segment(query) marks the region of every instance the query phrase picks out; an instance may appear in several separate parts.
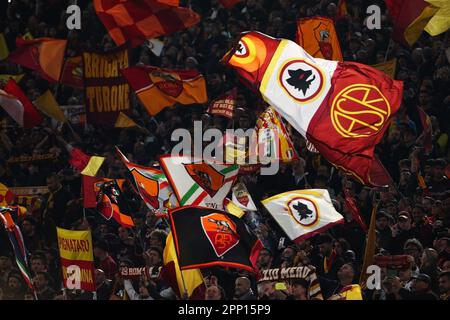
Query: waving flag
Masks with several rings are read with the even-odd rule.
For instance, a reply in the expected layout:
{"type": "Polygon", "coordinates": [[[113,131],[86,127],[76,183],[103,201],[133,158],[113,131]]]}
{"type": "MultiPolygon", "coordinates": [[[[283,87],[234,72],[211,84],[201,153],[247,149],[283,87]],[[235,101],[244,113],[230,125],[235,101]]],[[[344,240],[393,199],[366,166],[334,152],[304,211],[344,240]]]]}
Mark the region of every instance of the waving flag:
{"type": "Polygon", "coordinates": [[[380,142],[393,116],[401,106],[403,86],[401,82],[392,80],[382,72],[368,66],[351,62],[339,62],[313,58],[294,42],[282,39],[275,39],[257,32],[249,32],[242,35],[236,48],[224,57],[224,61],[236,70],[241,79],[252,87],[257,88],[265,99],[331,163],[364,184],[375,186],[385,186],[392,182],[390,177],[374,153],[375,146],[380,142]]]}
{"type": "Polygon", "coordinates": [[[343,217],[334,208],[327,190],[323,189],[311,189],[307,190],[290,191],[280,194],[264,200],[263,199],[262,203],[291,240],[297,243],[303,240],[317,235],[338,224],[344,223],[343,217]]]}
{"type": "Polygon", "coordinates": [[[163,255],[164,264],[161,275],[164,280],[168,282],[177,295],[181,298],[187,297],[192,300],[203,300],[205,296],[205,292],[206,288],[201,271],[198,269],[185,270],[181,271],[179,265],[172,234],[171,232],[167,237],[163,255]]]}
{"type": "Polygon", "coordinates": [[[134,226],[134,223],[131,217],[127,214],[121,212],[121,206],[123,199],[121,187],[124,181],[113,180],[104,183],[99,186],[100,191],[97,196],[97,211],[102,214],[105,219],[109,220],[112,218],[119,223],[122,227],[126,228],[130,228],[134,226]]]}
{"type": "Polygon", "coordinates": [[[20,125],[26,129],[29,129],[41,124],[43,121],[42,115],[38,112],[36,108],[30,101],[26,96],[21,89],[13,79],[10,79],[2,91],[0,88],[0,104],[7,113],[20,125]]]}
{"type": "Polygon", "coordinates": [[[96,13],[108,31],[111,37],[115,42],[119,46],[129,41],[133,48],[143,43],[148,39],[170,34],[191,27],[200,21],[200,16],[193,11],[187,8],[178,7],[178,1],[168,0],[94,0],[94,5],[96,13]]]}
{"type": "Polygon", "coordinates": [[[105,159],[104,157],[96,156],[89,156],[85,154],[78,148],[71,147],[70,152],[70,157],[69,162],[73,167],[81,172],[81,174],[93,177],[95,176],[102,165],[105,159]]]}
{"type": "Polygon", "coordinates": [[[25,40],[21,38],[17,38],[16,41],[17,49],[9,54],[9,61],[10,61],[38,72],[45,80],[52,82],[58,82],[60,78],[63,64],[67,40],[47,38],[39,38],[31,40],[25,40]]]}
{"type": "Polygon", "coordinates": [[[33,285],[31,279],[31,274],[29,270],[29,265],[27,257],[28,253],[24,243],[23,237],[19,227],[15,223],[8,208],[0,207],[0,218],[6,230],[13,249],[14,251],[16,263],[27,285],[31,289],[33,289],[33,285]]]}
{"type": "Polygon", "coordinates": [[[154,168],[141,166],[130,162],[116,146],[117,154],[133,176],[136,185],[139,193],[144,202],[150,209],[159,210],[163,210],[166,208],[174,208],[179,206],[173,191],[168,182],[166,177],[162,171],[154,168]]]}
{"type": "Polygon", "coordinates": [[[361,214],[356,202],[355,198],[351,195],[349,189],[345,188],[344,189],[344,198],[345,204],[348,209],[352,215],[353,218],[366,233],[367,231],[367,227],[361,216],[361,214]]]}
{"type": "Polygon", "coordinates": [[[424,30],[432,36],[436,36],[445,32],[450,29],[450,2],[447,0],[426,0],[430,5],[437,9],[437,11],[430,20],[426,26],[424,30]]]}
{"type": "Polygon", "coordinates": [[[252,234],[248,230],[243,220],[235,216],[219,210],[197,207],[184,207],[173,210],[169,214],[172,232],[181,270],[197,268],[204,268],[218,265],[244,269],[252,272],[256,272],[256,261],[260,251],[263,247],[262,243],[252,234]]]}
{"type": "Polygon", "coordinates": [[[394,26],[393,39],[398,42],[411,46],[418,40],[427,24],[437,12],[438,8],[431,6],[426,0],[385,0],[385,2],[392,20],[394,26]]]}
{"type": "Polygon", "coordinates": [[[308,18],[300,19],[297,24],[297,43],[307,52],[313,57],[331,60],[343,61],[343,58],[338,37],[335,29],[333,20],[325,17],[312,17],[308,18]]]}
{"type": "Polygon", "coordinates": [[[180,206],[201,206],[219,209],[223,209],[224,200],[230,190],[232,185],[237,177],[239,165],[226,165],[209,163],[197,161],[191,161],[190,157],[184,156],[165,156],[160,158],[161,165],[179,202],[180,206]]]}
{"type": "Polygon", "coordinates": [[[43,113],[56,120],[62,122],[67,122],[67,120],[64,114],[64,113],[59,106],[59,105],[50,90],[47,90],[47,91],[36,99],[35,104],[43,113]]]}
{"type": "Polygon", "coordinates": [[[252,152],[259,153],[261,149],[264,153],[264,157],[278,160],[287,163],[300,159],[289,136],[285,126],[281,120],[278,114],[273,107],[269,107],[259,117],[256,124],[255,130],[258,138],[258,142],[252,152]],[[259,147],[259,151],[255,149],[259,147]]]}
{"type": "Polygon", "coordinates": [[[257,211],[257,209],[250,194],[247,189],[244,183],[240,182],[235,185],[232,189],[232,202],[240,208],[247,211],[257,211]]]}
{"type": "Polygon", "coordinates": [[[0,184],[0,206],[6,206],[10,204],[14,201],[15,196],[13,192],[11,192],[7,186],[1,183],[0,184]]]}
{"type": "Polygon", "coordinates": [[[63,69],[60,82],[66,85],[71,86],[77,88],[84,88],[83,73],[83,63],[82,56],[71,57],[66,59],[64,63],[63,69]]]}
{"type": "Polygon", "coordinates": [[[172,106],[176,103],[185,105],[206,103],[207,99],[206,86],[204,77],[196,71],[181,71],[164,69],[148,66],[136,66],[120,70],[136,94],[151,116],[158,114],[162,109],[172,106]]]}

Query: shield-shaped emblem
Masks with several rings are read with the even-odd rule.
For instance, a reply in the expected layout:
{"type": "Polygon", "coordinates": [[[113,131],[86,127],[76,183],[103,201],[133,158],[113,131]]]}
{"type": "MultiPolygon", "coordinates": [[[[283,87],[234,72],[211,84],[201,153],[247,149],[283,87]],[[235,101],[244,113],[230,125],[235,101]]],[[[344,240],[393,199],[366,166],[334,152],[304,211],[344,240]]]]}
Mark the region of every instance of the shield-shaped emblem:
{"type": "Polygon", "coordinates": [[[218,257],[222,257],[223,255],[234,247],[239,243],[239,235],[237,234],[236,227],[235,223],[228,217],[224,214],[220,213],[213,213],[206,216],[201,217],[201,221],[202,227],[215,252],[218,257]]]}
{"type": "Polygon", "coordinates": [[[192,164],[186,164],[184,165],[188,173],[195,182],[202,188],[212,197],[216,196],[215,195],[223,185],[224,179],[224,175],[219,172],[213,167],[205,163],[194,163],[192,164]]]}

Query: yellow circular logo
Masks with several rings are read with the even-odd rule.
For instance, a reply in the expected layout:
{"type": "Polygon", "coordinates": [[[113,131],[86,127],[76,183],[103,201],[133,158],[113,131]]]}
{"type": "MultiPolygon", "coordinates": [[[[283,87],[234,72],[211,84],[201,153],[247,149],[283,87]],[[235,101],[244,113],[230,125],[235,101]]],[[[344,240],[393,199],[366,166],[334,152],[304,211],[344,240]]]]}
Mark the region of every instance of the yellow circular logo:
{"type": "Polygon", "coordinates": [[[354,84],[346,87],[337,94],[333,101],[331,108],[331,119],[334,127],[338,133],[347,138],[358,138],[371,136],[377,134],[389,118],[391,114],[391,108],[389,102],[376,86],[365,84],[354,84]]]}

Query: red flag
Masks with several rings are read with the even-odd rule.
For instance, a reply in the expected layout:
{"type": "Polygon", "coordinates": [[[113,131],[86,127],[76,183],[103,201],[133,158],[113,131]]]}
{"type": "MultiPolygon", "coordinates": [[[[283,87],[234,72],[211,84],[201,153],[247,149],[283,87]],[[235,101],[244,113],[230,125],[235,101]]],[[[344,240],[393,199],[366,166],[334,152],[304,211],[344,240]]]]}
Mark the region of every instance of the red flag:
{"type": "Polygon", "coordinates": [[[346,187],[344,190],[344,198],[346,207],[348,208],[351,213],[353,218],[360,226],[366,233],[367,231],[367,227],[361,216],[360,211],[356,203],[356,202],[355,198],[351,195],[349,190],[346,187]]]}
{"type": "Polygon", "coordinates": [[[345,0],[339,0],[338,2],[337,9],[336,20],[338,20],[344,18],[348,13],[347,5],[347,1],[345,0]]]}
{"type": "Polygon", "coordinates": [[[79,170],[82,174],[94,177],[100,168],[103,163],[105,159],[104,157],[94,156],[89,156],[84,153],[78,148],[72,148],[70,151],[70,157],[69,162],[75,169],[79,170]]]}
{"type": "Polygon", "coordinates": [[[238,3],[242,1],[243,0],[220,0],[220,2],[224,7],[228,9],[232,7],[238,3]]]}
{"type": "Polygon", "coordinates": [[[428,22],[436,12],[437,9],[424,0],[385,0],[390,15],[394,26],[393,39],[398,42],[411,46],[418,40],[428,22]]]}
{"type": "Polygon", "coordinates": [[[39,125],[43,122],[43,118],[41,114],[37,111],[36,107],[32,104],[14,80],[10,79],[4,88],[4,90],[0,90],[0,104],[11,117],[20,125],[26,129],[32,128],[39,125]]]}
{"type": "Polygon", "coordinates": [[[78,88],[83,88],[84,86],[83,77],[83,73],[82,56],[77,56],[66,59],[64,65],[61,77],[61,83],[70,86],[78,88]]]}
{"type": "Polygon", "coordinates": [[[178,7],[177,1],[170,0],[162,0],[158,1],[152,0],[94,0],[95,11],[114,41],[119,46],[129,41],[132,47],[136,47],[149,39],[173,33],[190,27],[200,21],[200,16],[193,11],[187,8],[178,7]]]}
{"type": "Polygon", "coordinates": [[[46,80],[52,82],[58,82],[60,78],[61,74],[67,41],[66,40],[47,38],[41,38],[30,40],[25,40],[21,38],[17,38],[16,41],[17,49],[9,55],[9,60],[15,63],[36,71],[46,80]]]}

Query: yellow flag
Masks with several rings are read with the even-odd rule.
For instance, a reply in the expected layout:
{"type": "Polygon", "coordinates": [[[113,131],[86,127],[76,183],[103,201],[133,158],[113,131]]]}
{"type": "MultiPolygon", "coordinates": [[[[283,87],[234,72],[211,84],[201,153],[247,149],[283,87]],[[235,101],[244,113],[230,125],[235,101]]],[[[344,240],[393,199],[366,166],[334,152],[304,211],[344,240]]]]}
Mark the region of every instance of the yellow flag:
{"type": "Polygon", "coordinates": [[[116,128],[125,128],[134,127],[138,126],[134,121],[125,114],[121,112],[120,112],[117,118],[115,125],[116,128]]]}
{"type": "Polygon", "coordinates": [[[35,104],[42,112],[48,116],[53,118],[58,121],[63,122],[67,122],[67,120],[63,112],[60,108],[57,102],[52,94],[48,89],[45,93],[36,99],[35,104]]]}
{"type": "Polygon", "coordinates": [[[437,12],[434,15],[430,20],[426,26],[425,29],[430,35],[435,36],[445,32],[450,29],[450,0],[425,0],[429,3],[434,7],[437,8],[437,12]]]}
{"type": "Polygon", "coordinates": [[[187,293],[187,297],[191,297],[194,299],[199,299],[204,297],[198,297],[198,292],[196,292],[196,289],[202,286],[204,282],[202,274],[200,269],[180,270],[176,251],[172,234],[170,232],[166,239],[166,244],[163,255],[164,265],[164,272],[167,277],[173,281],[169,281],[172,286],[178,285],[178,291],[177,288],[172,288],[182,297],[187,293]]]}
{"type": "Polygon", "coordinates": [[[229,213],[239,218],[240,218],[246,213],[234,203],[228,199],[225,199],[224,203],[225,207],[225,210],[229,213]]]}
{"type": "Polygon", "coordinates": [[[362,288],[366,288],[366,284],[367,276],[366,271],[369,266],[373,264],[374,257],[375,253],[376,229],[376,220],[377,206],[374,206],[372,212],[369,229],[366,236],[366,244],[364,257],[363,266],[361,270],[361,274],[359,283],[362,288]]]}
{"type": "Polygon", "coordinates": [[[98,171],[102,165],[106,158],[97,156],[91,156],[89,161],[85,168],[81,171],[81,174],[88,176],[95,177],[98,171]]]}
{"type": "Polygon", "coordinates": [[[0,33],[0,60],[4,60],[5,59],[9,56],[9,50],[3,33],[0,33]]]}
{"type": "Polygon", "coordinates": [[[381,71],[382,71],[388,75],[393,79],[394,79],[396,70],[397,59],[391,59],[391,60],[373,65],[371,66],[373,67],[381,71]]]}
{"type": "Polygon", "coordinates": [[[13,79],[16,83],[19,83],[22,79],[24,76],[24,74],[13,75],[11,74],[0,74],[0,84],[5,83],[9,81],[9,79],[13,79]]]}
{"type": "Polygon", "coordinates": [[[361,289],[362,288],[358,285],[350,285],[350,286],[343,288],[340,294],[345,300],[363,300],[361,289]]]}

